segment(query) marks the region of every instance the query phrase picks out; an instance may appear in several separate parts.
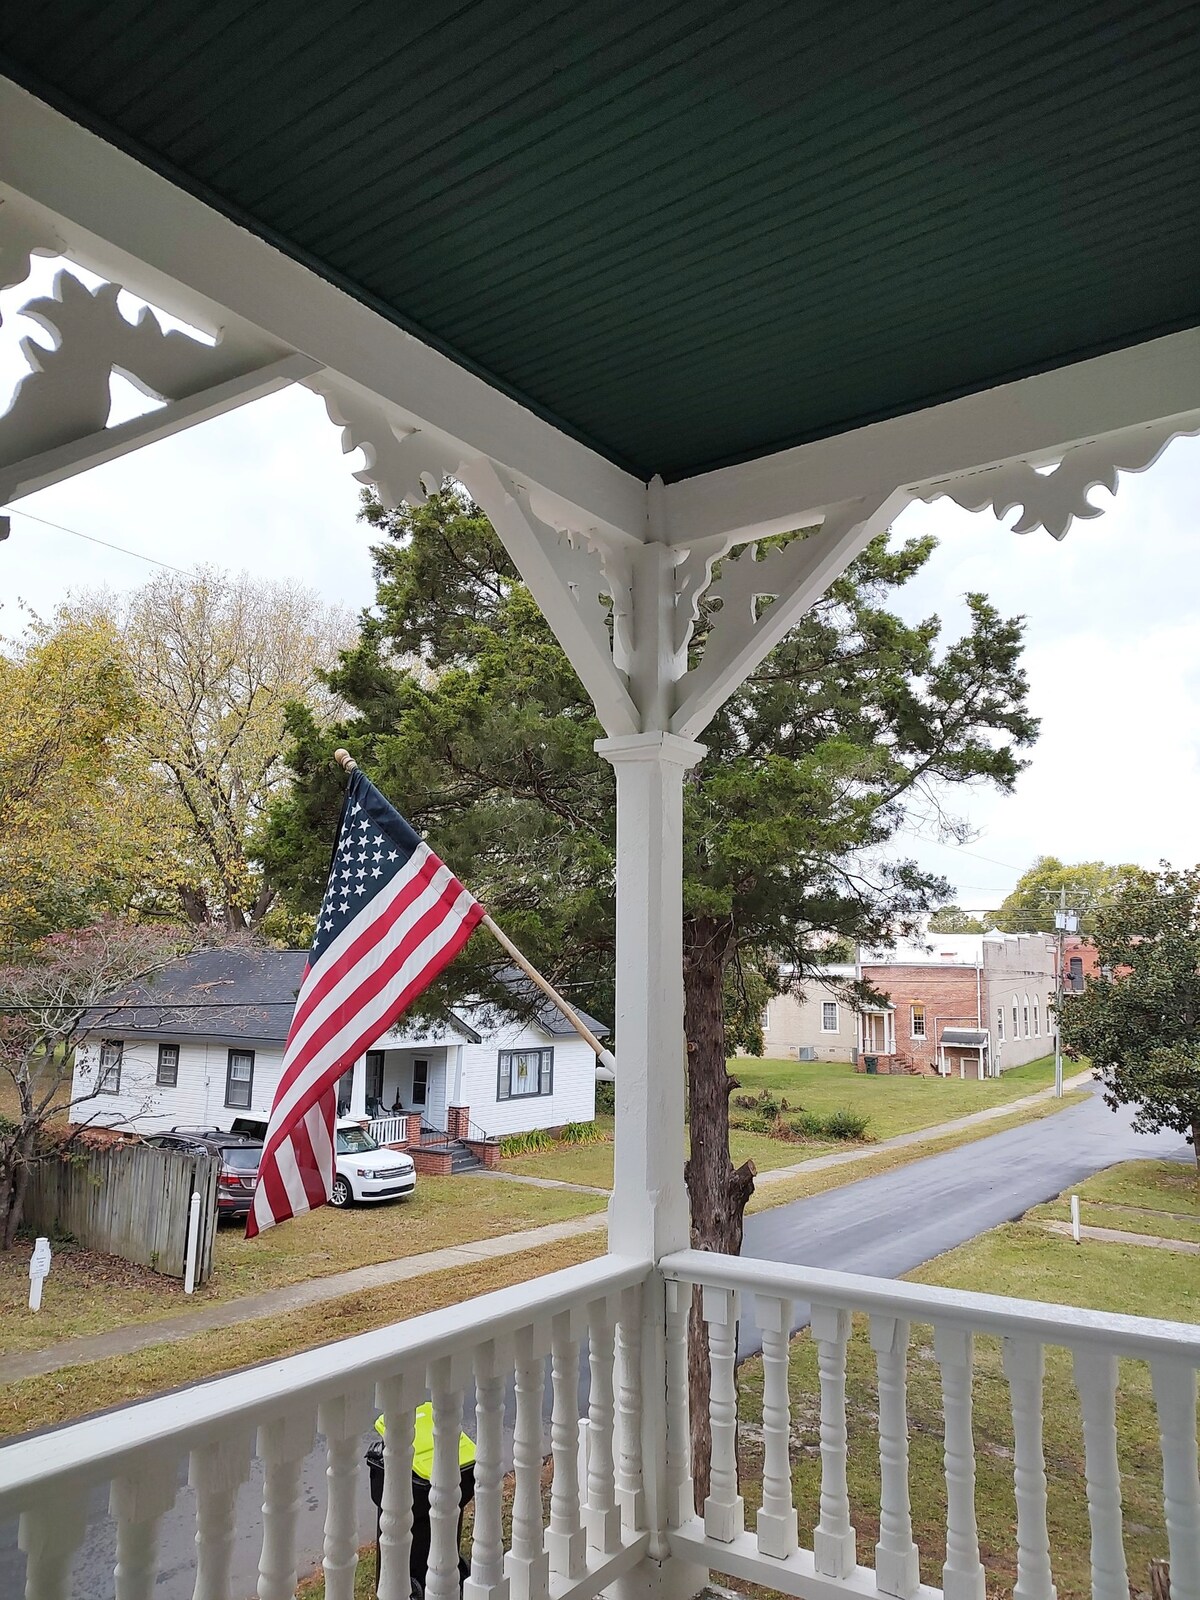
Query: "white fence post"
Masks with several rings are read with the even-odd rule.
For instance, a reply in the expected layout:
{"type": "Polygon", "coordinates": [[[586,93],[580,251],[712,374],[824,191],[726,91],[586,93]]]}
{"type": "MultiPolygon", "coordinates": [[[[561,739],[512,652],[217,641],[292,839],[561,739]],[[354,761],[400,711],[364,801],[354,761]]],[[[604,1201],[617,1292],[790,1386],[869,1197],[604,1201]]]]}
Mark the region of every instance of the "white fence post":
{"type": "Polygon", "coordinates": [[[186,1247],[184,1292],[189,1295],[194,1292],[199,1241],[201,1198],[198,1192],[193,1191],[190,1201],[186,1247]]]}

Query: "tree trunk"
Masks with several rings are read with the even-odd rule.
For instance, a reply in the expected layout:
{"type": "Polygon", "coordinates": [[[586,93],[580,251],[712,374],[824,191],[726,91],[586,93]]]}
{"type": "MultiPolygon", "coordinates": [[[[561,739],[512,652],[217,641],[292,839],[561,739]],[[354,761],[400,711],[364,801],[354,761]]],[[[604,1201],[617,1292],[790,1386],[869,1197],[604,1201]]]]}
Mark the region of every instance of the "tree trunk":
{"type": "Polygon", "coordinates": [[[1197,1169],[1198,1178],[1200,1175],[1200,1121],[1193,1121],[1191,1125],[1191,1139],[1193,1146],[1193,1153],[1197,1169]]]}
{"type": "Polygon", "coordinates": [[[1171,1592],[1169,1566],[1166,1560],[1151,1560],[1149,1567],[1150,1593],[1152,1600],[1171,1600],[1171,1592]]]}
{"type": "Polygon", "coordinates": [[[7,1171],[7,1212],[0,1237],[0,1248],[6,1251],[12,1248],[23,1217],[24,1203],[28,1180],[29,1166],[35,1143],[35,1130],[28,1130],[22,1138],[15,1152],[15,1162],[7,1171]]]}
{"type": "MultiPolygon", "coordinates": [[[[755,1168],[752,1161],[735,1170],[729,1154],[729,1096],[737,1082],[726,1071],[723,982],[730,944],[730,928],[709,918],[684,921],[684,983],[690,1117],[690,1154],[685,1170],[691,1213],[692,1248],[736,1255],[741,1251],[745,1207],[754,1189],[755,1168]]],[[[710,1360],[698,1293],[694,1296],[689,1327],[689,1389],[691,1400],[692,1468],[697,1512],[701,1511],[709,1488],[711,1441],[708,1410],[710,1360]]]]}

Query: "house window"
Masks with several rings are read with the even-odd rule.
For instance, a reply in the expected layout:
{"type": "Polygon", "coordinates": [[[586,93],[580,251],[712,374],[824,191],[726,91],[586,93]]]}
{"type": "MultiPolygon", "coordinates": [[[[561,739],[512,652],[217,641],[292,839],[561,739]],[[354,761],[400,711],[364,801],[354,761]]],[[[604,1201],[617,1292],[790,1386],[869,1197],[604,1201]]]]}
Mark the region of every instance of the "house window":
{"type": "Polygon", "coordinates": [[[369,1101],[374,1100],[382,1104],[384,1072],[384,1051],[368,1051],[365,1055],[365,1093],[369,1101]]]}
{"type": "Polygon", "coordinates": [[[822,1033],[837,1033],[839,1029],[839,1009],[836,1001],[824,1001],[822,1005],[822,1033]]]}
{"type": "Polygon", "coordinates": [[[118,1095],[120,1091],[121,1072],[123,1057],[123,1041],[113,1040],[106,1040],[101,1043],[100,1050],[99,1069],[96,1092],[100,1094],[118,1095]]]}
{"type": "Polygon", "coordinates": [[[1028,996],[1024,999],[1023,1012],[1024,1038],[1030,1038],[1030,1018],[1028,996]]]}
{"type": "Polygon", "coordinates": [[[1012,1001],[1012,1028],[1014,1040],[1020,1038],[1018,1001],[1015,994],[1012,1001]]]}
{"type": "Polygon", "coordinates": [[[497,1098],[503,1100],[551,1095],[553,1091],[553,1047],[548,1048],[500,1051],[498,1055],[498,1075],[497,1098]]]}
{"type": "Polygon", "coordinates": [[[1084,987],[1082,963],[1082,957],[1074,956],[1069,959],[1069,988],[1074,992],[1082,992],[1084,987]]]}
{"type": "Polygon", "coordinates": [[[428,1091],[429,1061],[421,1058],[413,1061],[413,1075],[412,1100],[414,1107],[424,1107],[427,1103],[428,1091]]]}
{"type": "Polygon", "coordinates": [[[770,1027],[770,1008],[768,1006],[763,1008],[760,1019],[760,1027],[764,1033],[769,1031],[770,1027]]]}
{"type": "Polygon", "coordinates": [[[913,1004],[910,1009],[910,1026],[911,1036],[915,1039],[926,1039],[926,1007],[922,1004],[913,1004]]]}
{"type": "Polygon", "coordinates": [[[160,1043],[158,1047],[156,1082],[157,1086],[170,1087],[177,1086],[178,1077],[179,1045],[171,1043],[160,1043]]]}
{"type": "Polygon", "coordinates": [[[1002,1005],[997,1010],[997,1043],[1003,1043],[1005,1038],[1004,1009],[1002,1005]]]}
{"type": "Polygon", "coordinates": [[[1033,1000],[1033,1032],[1035,1037],[1040,1037],[1040,1022],[1038,998],[1035,996],[1033,1000]]]}
{"type": "Polygon", "coordinates": [[[249,1109],[251,1105],[254,1063],[254,1052],[231,1049],[228,1054],[225,1102],[226,1107],[238,1109],[249,1109]]]}

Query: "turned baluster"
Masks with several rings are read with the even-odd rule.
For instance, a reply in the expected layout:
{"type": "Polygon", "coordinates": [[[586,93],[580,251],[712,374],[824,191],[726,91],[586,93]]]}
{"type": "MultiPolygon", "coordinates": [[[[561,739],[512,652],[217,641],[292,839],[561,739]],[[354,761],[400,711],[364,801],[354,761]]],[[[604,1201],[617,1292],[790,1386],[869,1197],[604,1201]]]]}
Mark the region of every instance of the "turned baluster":
{"type": "Polygon", "coordinates": [[[83,1538],[86,1527],[86,1490],[76,1487],[68,1491],[66,1502],[60,1497],[21,1513],[18,1528],[18,1547],[26,1555],[25,1600],[69,1600],[71,1562],[83,1538]]]}
{"type": "Polygon", "coordinates": [[[972,1338],[970,1333],[939,1326],[935,1328],[935,1354],[941,1370],[944,1424],[944,1466],[947,1490],[947,1533],[946,1558],[943,1568],[943,1591],[945,1600],[985,1600],[985,1575],[979,1555],[975,1506],[975,1468],[972,1423],[972,1338]]]}
{"type": "Polygon", "coordinates": [[[1197,1386],[1195,1369],[1188,1363],[1158,1356],[1149,1363],[1158,1418],[1163,1466],[1164,1512],[1168,1538],[1171,1600],[1200,1600],[1200,1486],[1196,1431],[1197,1386]]]}
{"type": "Polygon", "coordinates": [[[670,1528],[682,1527],[694,1518],[694,1491],[691,1473],[688,1362],[688,1325],[693,1292],[690,1284],[669,1281],[665,1284],[666,1472],[666,1521],[670,1528]]]}
{"type": "Polygon", "coordinates": [[[1073,1352],[1074,1381],[1081,1400],[1088,1508],[1091,1533],[1091,1576],[1093,1600],[1128,1600],[1129,1586],[1123,1541],[1121,1486],[1116,1423],[1117,1359],[1111,1352],[1093,1347],[1080,1347],[1073,1352]]]}
{"type": "Polygon", "coordinates": [[[156,1560],[159,1525],[163,1516],[173,1506],[177,1493],[175,1462],[167,1460],[156,1460],[140,1466],[139,1470],[113,1479],[110,1488],[109,1512],[116,1521],[116,1565],[114,1571],[114,1600],[150,1600],[157,1578],[156,1560]]]}
{"type": "Polygon", "coordinates": [[[318,1431],[326,1441],[326,1480],[327,1498],[322,1563],[325,1579],[325,1600],[353,1600],[358,1541],[356,1498],[362,1454],[362,1437],[371,1424],[371,1410],[366,1396],[340,1396],[320,1403],[318,1414],[318,1431]]]}
{"type": "Polygon", "coordinates": [[[851,1521],[847,1479],[846,1358],[851,1326],[850,1313],[837,1307],[813,1305],[811,1309],[811,1332],[816,1345],[820,1394],[820,1431],[821,1483],[819,1520],[813,1535],[814,1568],[820,1575],[842,1579],[853,1574],[856,1564],[856,1537],[851,1521]]]}
{"type": "Polygon", "coordinates": [[[876,1358],[879,1402],[879,1436],[881,1487],[880,1510],[880,1537],[875,1548],[876,1583],[880,1592],[904,1600],[911,1600],[919,1588],[919,1552],[913,1540],[908,1467],[907,1367],[909,1323],[897,1318],[878,1316],[871,1318],[870,1335],[876,1358]]]}
{"type": "Polygon", "coordinates": [[[475,1352],[474,1369],[476,1397],[475,1416],[476,1450],[474,1517],[471,1556],[471,1574],[464,1585],[463,1600],[508,1600],[509,1586],[505,1576],[502,1532],[503,1442],[503,1414],[505,1379],[508,1368],[504,1351],[491,1340],[475,1352]]]}
{"type": "Polygon", "coordinates": [[[411,1371],[378,1383],[376,1390],[376,1402],[384,1421],[384,1480],[379,1522],[379,1551],[380,1573],[376,1600],[411,1600],[410,1558],[412,1523],[412,1472],[416,1409],[422,1394],[418,1375],[411,1371]]]}
{"type": "Polygon", "coordinates": [[[744,1500],[739,1494],[736,1452],[737,1428],[736,1357],[738,1298],[736,1291],[705,1286],[702,1294],[703,1319],[707,1326],[710,1356],[710,1383],[709,1406],[711,1441],[710,1489],[704,1505],[705,1530],[708,1536],[727,1544],[744,1531],[744,1500]]]}
{"type": "Polygon", "coordinates": [[[1047,1514],[1047,1491],[1042,1432],[1044,1354],[1041,1344],[1033,1339],[1005,1338],[1003,1342],[1003,1366],[1009,1384],[1014,1431],[1014,1482],[1017,1513],[1017,1575],[1013,1600],[1055,1600],[1056,1592],[1052,1580],[1047,1514]]]}
{"type": "Polygon", "coordinates": [[[759,1294],[755,1300],[756,1320],[762,1336],[764,1465],[762,1505],[756,1523],[758,1550],[763,1554],[782,1559],[790,1555],[798,1546],[798,1520],[793,1501],[790,1450],[789,1342],[793,1315],[792,1300],[759,1294]]]}
{"type": "Polygon", "coordinates": [[[524,1328],[516,1337],[515,1387],[516,1414],[513,1444],[515,1487],[512,1517],[512,1544],[504,1565],[514,1600],[540,1600],[549,1593],[549,1559],[546,1551],[541,1492],[541,1477],[543,1462],[543,1432],[542,1413],[545,1385],[545,1353],[548,1340],[542,1327],[524,1328]]]}
{"type": "Polygon", "coordinates": [[[314,1417],[302,1412],[278,1417],[258,1428],[257,1452],[264,1464],[262,1516],[263,1531],[257,1591],[260,1600],[291,1600],[297,1583],[296,1527],[301,1497],[300,1475],[304,1460],[314,1447],[314,1417]]]}
{"type": "Polygon", "coordinates": [[[612,1308],[606,1299],[592,1302],[588,1310],[590,1387],[586,1449],[587,1471],[587,1504],[585,1514],[588,1548],[605,1553],[615,1552],[621,1545],[621,1519],[615,1496],[615,1476],[613,1455],[614,1409],[614,1338],[612,1308]]]}
{"type": "Polygon", "coordinates": [[[616,1498],[625,1531],[632,1533],[642,1529],[647,1521],[642,1464],[641,1426],[642,1417],[641,1370],[642,1335],[642,1290],[639,1284],[622,1292],[616,1332],[617,1426],[616,1498]]]}
{"type": "Polygon", "coordinates": [[[551,1359],[552,1379],[552,1407],[551,1436],[553,1467],[549,1528],[545,1537],[551,1572],[560,1577],[575,1578],[582,1574],[586,1560],[586,1533],[583,1526],[579,1486],[579,1335],[581,1331],[574,1314],[568,1311],[555,1318],[552,1329],[551,1359]]]}
{"type": "Polygon", "coordinates": [[[461,1497],[461,1474],[459,1454],[463,1408],[463,1389],[455,1358],[445,1358],[431,1364],[428,1375],[428,1385],[432,1401],[434,1454],[430,1487],[430,1548],[426,1582],[426,1600],[459,1600],[459,1574],[458,1521],[461,1497]]]}
{"type": "Polygon", "coordinates": [[[188,1481],[196,1496],[196,1572],[193,1600],[228,1600],[238,1491],[249,1475],[253,1439],[251,1433],[238,1431],[197,1447],[190,1454],[188,1481]]]}

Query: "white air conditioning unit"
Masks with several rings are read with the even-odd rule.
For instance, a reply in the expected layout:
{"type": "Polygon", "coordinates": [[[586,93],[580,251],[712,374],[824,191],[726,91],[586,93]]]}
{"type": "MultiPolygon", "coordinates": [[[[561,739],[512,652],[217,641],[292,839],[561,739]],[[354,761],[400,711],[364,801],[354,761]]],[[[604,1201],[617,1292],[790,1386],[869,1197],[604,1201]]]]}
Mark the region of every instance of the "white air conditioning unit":
{"type": "Polygon", "coordinates": [[[817,1060],[817,1051],[815,1047],[807,1046],[802,1046],[799,1050],[799,1060],[804,1062],[817,1060]]]}

